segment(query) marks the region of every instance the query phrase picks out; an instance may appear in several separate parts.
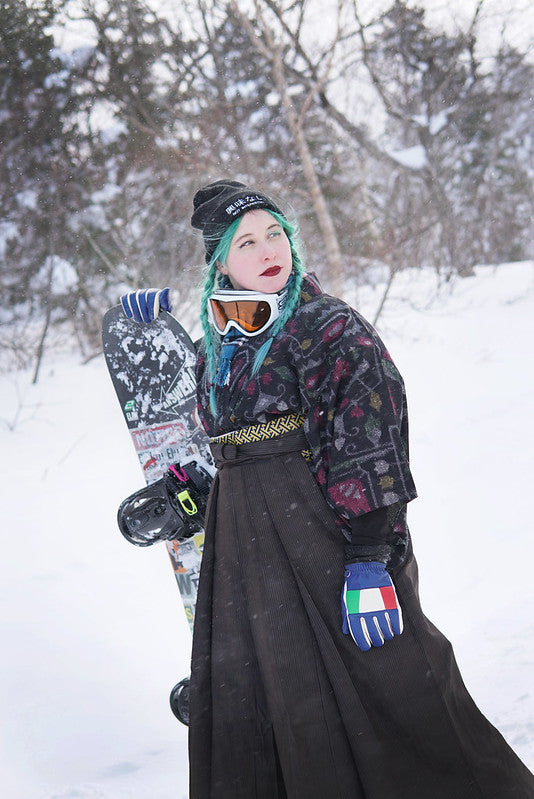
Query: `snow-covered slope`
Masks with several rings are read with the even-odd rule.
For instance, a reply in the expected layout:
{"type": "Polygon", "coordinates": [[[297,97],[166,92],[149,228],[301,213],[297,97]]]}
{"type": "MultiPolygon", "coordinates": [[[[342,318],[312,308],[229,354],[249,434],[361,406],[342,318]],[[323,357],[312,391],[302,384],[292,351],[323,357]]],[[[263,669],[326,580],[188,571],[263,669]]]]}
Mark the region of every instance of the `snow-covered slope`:
{"type": "MultiPolygon", "coordinates": [[[[31,386],[29,373],[8,374],[0,380],[2,461],[1,544],[3,566],[0,599],[2,741],[0,775],[3,796],[15,799],[180,799],[187,796],[187,732],[171,716],[166,700],[172,684],[187,673],[191,639],[164,548],[137,549],[125,543],[115,525],[118,502],[143,482],[102,358],[81,367],[74,358],[56,358],[45,362],[38,386],[31,386]]],[[[530,508],[534,457],[532,428],[534,284],[534,266],[527,263],[478,268],[476,276],[438,290],[434,273],[409,272],[398,277],[378,327],[406,381],[411,418],[411,461],[420,497],[411,505],[409,517],[421,574],[421,597],[426,614],[452,639],[466,683],[483,711],[500,729],[531,769],[534,765],[534,595],[531,576],[534,549],[530,508]]],[[[366,316],[371,319],[383,286],[353,298],[366,316]]]]}

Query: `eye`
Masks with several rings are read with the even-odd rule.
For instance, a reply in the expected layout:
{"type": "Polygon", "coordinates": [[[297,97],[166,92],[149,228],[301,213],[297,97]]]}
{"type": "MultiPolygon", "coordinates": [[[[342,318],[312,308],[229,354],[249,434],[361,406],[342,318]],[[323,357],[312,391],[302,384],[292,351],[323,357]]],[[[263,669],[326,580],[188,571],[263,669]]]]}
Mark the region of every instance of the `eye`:
{"type": "Polygon", "coordinates": [[[250,245],[254,243],[252,239],[248,239],[240,243],[239,246],[240,249],[250,245]]]}
{"type": "Polygon", "coordinates": [[[274,229],[276,230],[271,230],[269,233],[269,237],[271,238],[280,236],[282,232],[282,230],[280,229],[274,229]]]}

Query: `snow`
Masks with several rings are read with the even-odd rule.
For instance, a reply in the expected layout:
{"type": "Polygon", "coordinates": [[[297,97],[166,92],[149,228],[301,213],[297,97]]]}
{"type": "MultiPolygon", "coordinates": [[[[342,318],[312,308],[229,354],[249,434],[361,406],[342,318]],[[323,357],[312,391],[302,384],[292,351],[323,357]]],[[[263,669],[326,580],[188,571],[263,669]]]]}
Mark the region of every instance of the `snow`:
{"type": "Polygon", "coordinates": [[[436,135],[447,125],[449,116],[454,111],[454,107],[444,109],[429,118],[426,114],[413,115],[412,120],[421,127],[426,127],[431,135],[436,135]]]}
{"type": "Polygon", "coordinates": [[[0,219],[0,258],[5,258],[7,246],[10,240],[17,238],[19,234],[17,226],[12,222],[0,219]]]}
{"type": "Polygon", "coordinates": [[[30,210],[35,210],[37,207],[38,199],[38,195],[36,191],[31,189],[26,189],[15,194],[16,200],[20,207],[29,209],[30,210]]]}
{"type": "Polygon", "coordinates": [[[32,280],[32,287],[37,290],[43,287],[48,287],[52,294],[56,296],[66,295],[76,287],[78,283],[78,277],[75,268],[71,263],[57,255],[47,256],[42,267],[32,280]]]}
{"type": "MultiPolygon", "coordinates": [[[[121,121],[116,121],[101,130],[100,133],[101,140],[104,145],[109,145],[118,141],[121,136],[127,135],[128,130],[125,124],[121,121]]],[[[118,193],[118,190],[114,193],[118,193]]]]}
{"type": "MultiPolygon", "coordinates": [[[[3,714],[0,778],[4,796],[14,799],[182,799],[187,796],[187,734],[167,708],[172,685],[189,672],[190,636],[164,546],[137,549],[122,539],[114,521],[119,502],[144,482],[101,357],[81,366],[76,357],[56,354],[43,363],[41,382],[32,387],[30,371],[0,377],[0,437],[4,463],[1,507],[3,575],[0,591],[2,651],[0,691],[3,714]]],[[[410,411],[412,467],[419,493],[408,513],[421,575],[421,600],[426,613],[452,641],[465,680],[478,705],[497,726],[530,768],[534,768],[534,596],[530,574],[534,553],[530,516],[534,454],[532,427],[534,264],[527,263],[478,268],[474,277],[441,286],[431,270],[397,275],[378,327],[406,381],[410,411]]],[[[358,290],[358,307],[371,319],[384,285],[358,290]]]]}
{"type": "Polygon", "coordinates": [[[404,166],[417,170],[422,169],[427,163],[427,159],[425,150],[421,145],[417,145],[405,149],[394,151],[389,151],[389,155],[396,161],[404,166]]]}
{"type": "Polygon", "coordinates": [[[66,87],[69,77],[69,70],[62,70],[56,73],[48,75],[45,79],[43,84],[46,89],[52,88],[56,88],[60,89],[66,87]]]}

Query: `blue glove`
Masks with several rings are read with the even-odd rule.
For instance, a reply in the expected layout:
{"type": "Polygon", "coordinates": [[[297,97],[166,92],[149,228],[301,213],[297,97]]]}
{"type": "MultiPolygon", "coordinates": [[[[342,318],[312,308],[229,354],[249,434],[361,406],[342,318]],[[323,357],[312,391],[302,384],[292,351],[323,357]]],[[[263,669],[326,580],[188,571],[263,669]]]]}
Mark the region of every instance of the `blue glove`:
{"type": "Polygon", "coordinates": [[[170,289],[167,287],[162,290],[154,289],[147,289],[129,293],[121,297],[121,303],[125,314],[128,318],[132,318],[139,322],[150,323],[156,319],[160,310],[171,312],[171,305],[169,297],[170,289]]]}
{"type": "Polygon", "coordinates": [[[403,631],[402,614],[392,581],[382,562],[358,562],[345,565],[345,582],[342,595],[343,634],[350,634],[360,649],[367,652],[372,646],[382,646],[385,640],[389,640],[403,631]]]}

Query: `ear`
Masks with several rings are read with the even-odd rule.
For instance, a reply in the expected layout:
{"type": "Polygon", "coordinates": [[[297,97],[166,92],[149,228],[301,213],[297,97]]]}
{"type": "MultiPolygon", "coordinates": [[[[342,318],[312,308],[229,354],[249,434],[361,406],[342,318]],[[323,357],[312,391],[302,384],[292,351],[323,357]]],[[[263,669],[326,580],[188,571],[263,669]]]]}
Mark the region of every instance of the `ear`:
{"type": "Polygon", "coordinates": [[[228,274],[228,270],[221,262],[217,261],[216,267],[219,272],[224,275],[226,275],[228,274]]]}

